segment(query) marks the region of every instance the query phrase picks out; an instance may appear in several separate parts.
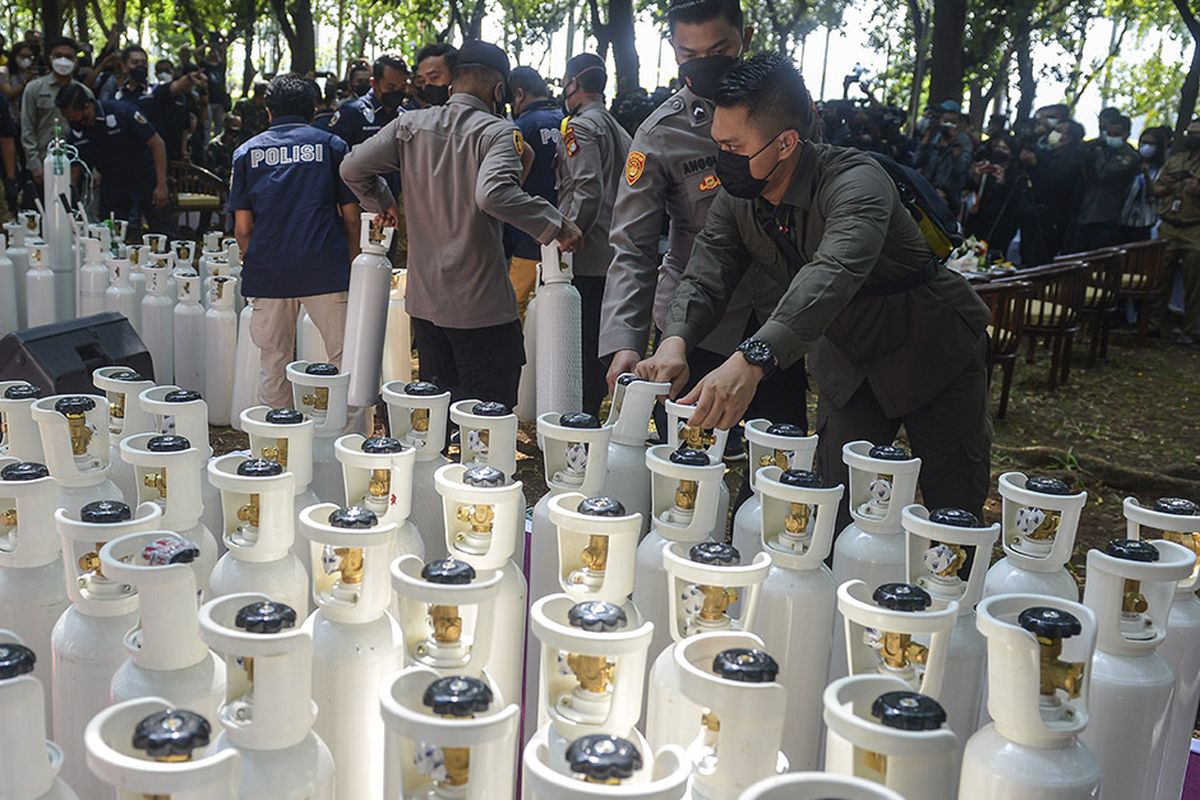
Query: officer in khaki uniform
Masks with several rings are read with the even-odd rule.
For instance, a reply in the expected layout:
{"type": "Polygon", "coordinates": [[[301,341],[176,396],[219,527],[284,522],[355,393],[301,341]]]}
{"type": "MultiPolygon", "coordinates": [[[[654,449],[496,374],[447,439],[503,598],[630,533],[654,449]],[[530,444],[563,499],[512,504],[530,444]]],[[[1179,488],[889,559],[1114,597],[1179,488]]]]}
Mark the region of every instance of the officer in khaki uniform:
{"type": "Polygon", "coordinates": [[[1178,270],[1182,269],[1185,292],[1184,319],[1177,342],[1190,345],[1200,338],[1200,118],[1196,118],[1189,125],[1181,143],[1182,148],[1168,157],[1151,192],[1159,198],[1160,236],[1167,241],[1164,263],[1166,269],[1151,311],[1151,324],[1165,332],[1170,300],[1178,270]]]}
{"type": "Polygon", "coordinates": [[[761,292],[755,307],[764,324],[723,364],[705,377],[682,401],[698,403],[691,424],[726,429],[740,420],[764,374],[788,366],[807,353],[819,391],[818,423],[820,468],[828,486],[847,479],[840,449],[855,438],[890,444],[902,423],[915,453],[923,459],[920,486],[927,507],[955,506],[980,513],[988,491],[991,426],[987,408],[985,350],[988,309],[963,278],[945,268],[933,254],[889,177],[873,159],[854,150],[808,143],[802,136],[812,119],[811,101],[795,65],[775,54],[762,54],[732,68],[718,90],[712,135],[721,147],[716,167],[723,187],[715,199],[669,309],[665,337],[654,357],[637,365],[640,376],[681,386],[687,377],[686,349],[704,338],[720,319],[728,296],[751,264],[780,288],[772,302],[761,292]]]}
{"type": "Polygon", "coordinates": [[[605,380],[606,366],[600,359],[598,338],[606,274],[613,259],[613,249],[609,241],[614,202],[620,185],[624,182],[624,166],[632,138],[604,106],[604,93],[607,77],[603,60],[591,53],[583,53],[572,58],[567,64],[563,82],[563,99],[569,115],[562,120],[556,165],[559,209],[565,217],[574,220],[585,238],[574,258],[574,284],[581,295],[583,366],[583,411],[598,416],[607,388],[605,380]]]}
{"type": "Polygon", "coordinates": [[[384,214],[390,225],[398,222],[395,201],[382,176],[398,172],[405,190],[405,207],[410,256],[406,304],[413,323],[421,377],[451,391],[453,399],[477,398],[515,405],[524,350],[515,297],[503,251],[503,221],[514,225],[544,244],[556,239],[565,251],[575,251],[580,239],[578,228],[550,203],[521,190],[523,139],[515,125],[500,117],[507,98],[508,56],[492,44],[471,40],[459,52],[448,103],[404,113],[350,153],[341,165],[341,176],[367,210],[384,214]]]}
{"type": "MultiPolygon", "coordinates": [[[[746,28],[738,0],[675,0],[668,14],[670,36],[684,87],[652,112],[635,133],[615,204],[611,237],[614,256],[608,272],[601,318],[599,355],[612,358],[608,379],[610,386],[620,374],[630,371],[646,352],[652,324],[660,331],[665,327],[667,309],[720,184],[715,171],[717,148],[710,135],[717,82],[749,44],[753,30],[746,28]],[[667,254],[659,259],[658,246],[665,216],[669,221],[667,254]]],[[[734,291],[718,324],[687,354],[692,382],[719,366],[757,325],[753,319],[756,270],[751,269],[734,291]]],[[[805,373],[803,360],[768,377],[746,415],[797,424],[806,429],[805,373]]],[[[760,288],[770,293],[777,291],[768,285],[760,288]]]]}

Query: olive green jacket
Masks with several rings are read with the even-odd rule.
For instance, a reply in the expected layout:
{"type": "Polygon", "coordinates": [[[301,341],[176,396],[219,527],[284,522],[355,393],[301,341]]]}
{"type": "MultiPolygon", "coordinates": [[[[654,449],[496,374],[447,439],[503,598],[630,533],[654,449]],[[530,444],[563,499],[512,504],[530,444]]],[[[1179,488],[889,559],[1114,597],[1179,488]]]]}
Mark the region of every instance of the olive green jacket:
{"type": "Polygon", "coordinates": [[[962,277],[937,263],[890,177],[871,157],[849,148],[806,144],[790,185],[778,209],[762,200],[738,200],[722,190],[713,203],[669,309],[665,334],[682,336],[691,348],[720,322],[728,298],[748,269],[757,267],[760,284],[774,283],[775,292],[756,291],[757,318],[766,320],[755,336],[770,343],[782,368],[811,353],[809,367],[823,397],[840,407],[845,404],[866,379],[888,417],[901,417],[935,398],[976,356],[990,317],[988,309],[962,277]],[[787,257],[765,226],[780,225],[802,260],[787,257]]]}

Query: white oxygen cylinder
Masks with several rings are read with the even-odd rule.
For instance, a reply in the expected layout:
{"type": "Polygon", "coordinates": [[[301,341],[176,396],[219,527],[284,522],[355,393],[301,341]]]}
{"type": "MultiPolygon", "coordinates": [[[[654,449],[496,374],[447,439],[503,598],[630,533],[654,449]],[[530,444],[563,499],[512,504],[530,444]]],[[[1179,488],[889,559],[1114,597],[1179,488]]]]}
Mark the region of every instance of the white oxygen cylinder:
{"type": "Polygon", "coordinates": [[[108,268],[109,280],[109,285],[105,292],[105,309],[120,314],[126,318],[134,328],[135,332],[140,330],[140,315],[141,309],[130,281],[131,266],[129,260],[108,258],[104,260],[108,268]]]}
{"type": "Polygon", "coordinates": [[[153,381],[143,379],[137,371],[121,366],[107,366],[95,369],[92,374],[93,386],[105,395],[109,406],[109,476],[118,487],[123,497],[133,500],[139,495],[139,487],[132,468],[122,461],[120,443],[124,437],[153,430],[153,419],[138,403],[137,398],[141,392],[154,386],[153,381]]]}
{"type": "Polygon", "coordinates": [[[59,316],[55,298],[56,286],[56,276],[47,262],[47,244],[34,244],[29,249],[29,269],[25,277],[25,292],[27,300],[27,319],[28,327],[35,327],[50,324],[61,319],[70,319],[71,316],[59,316]]]}
{"type": "Polygon", "coordinates": [[[31,417],[31,404],[42,396],[41,389],[25,381],[0,381],[0,456],[6,456],[28,462],[41,463],[45,461],[38,427],[31,417]]]}
{"type": "Polygon", "coordinates": [[[129,282],[135,297],[134,304],[140,310],[141,302],[145,294],[145,283],[142,267],[150,264],[153,253],[152,249],[146,245],[134,245],[127,248],[129,282]]]}
{"type": "Polygon", "coordinates": [[[384,797],[384,725],[379,713],[379,696],[403,661],[403,636],[397,622],[386,609],[393,598],[389,570],[396,525],[380,521],[372,511],[356,506],[345,508],[331,503],[310,506],[299,515],[299,531],[310,552],[310,567],[314,575],[313,598],[317,607],[303,626],[312,638],[312,695],[320,711],[313,730],[328,745],[337,766],[336,791],[337,797],[384,797]]]}
{"type": "Polygon", "coordinates": [[[446,555],[445,531],[441,497],[435,489],[434,474],[449,461],[442,453],[446,439],[450,393],[428,382],[419,381],[406,384],[399,382],[385,384],[382,388],[383,397],[387,405],[390,435],[416,451],[412,482],[412,520],[423,542],[426,561],[446,555]]]}
{"type": "Polygon", "coordinates": [[[198,392],[204,391],[205,362],[204,309],[200,302],[200,278],[194,273],[176,270],[175,277],[178,301],[173,310],[172,323],[173,355],[175,379],[174,384],[185,389],[198,392]]]}
{"type": "Polygon", "coordinates": [[[398,800],[436,800],[444,797],[459,800],[487,800],[514,797],[515,775],[513,753],[519,720],[519,706],[498,696],[484,681],[472,676],[442,676],[426,667],[413,666],[391,678],[379,697],[379,710],[386,726],[385,785],[381,796],[398,800]]]}
{"type": "Polygon", "coordinates": [[[657,398],[669,394],[670,383],[644,381],[629,372],[618,377],[605,426],[612,429],[610,440],[603,494],[619,500],[630,513],[640,513],[643,517],[643,536],[651,528],[651,479],[646,459],[648,428],[657,398]]]}
{"type": "MultiPolygon", "coordinates": [[[[688,424],[688,420],[695,411],[695,405],[687,405],[667,399],[663,401],[667,419],[666,444],[675,450],[683,447],[698,450],[707,454],[711,463],[723,463],[723,456],[729,431],[716,429],[701,429],[688,424]]],[[[722,479],[719,488],[719,494],[717,510],[714,521],[714,526],[708,537],[715,541],[725,541],[728,526],[730,497],[728,487],[722,479]]]]}
{"type": "Polygon", "coordinates": [[[762,585],[758,611],[751,629],[763,638],[767,651],[776,655],[780,668],[777,680],[787,689],[787,710],[782,749],[794,770],[817,769],[821,739],[821,707],[832,647],[832,625],[836,602],[836,589],[831,572],[824,562],[832,546],[838,508],[844,492],[844,486],[824,487],[821,475],[805,470],[781,468],[773,465],[757,469],[755,484],[760,503],[759,514],[761,551],[771,555],[771,568],[762,585]]]}
{"type": "Polygon", "coordinates": [[[0,234],[0,338],[20,328],[17,297],[19,290],[25,288],[17,286],[13,262],[7,254],[4,234],[0,234]]]}
{"type": "Polygon", "coordinates": [[[197,253],[197,244],[194,240],[188,239],[170,240],[170,251],[174,258],[174,268],[191,270],[194,269],[197,253]]]}
{"type": "Polygon", "coordinates": [[[302,305],[298,318],[297,325],[296,356],[300,360],[316,363],[325,363],[329,361],[329,357],[319,330],[306,309],[302,305]]]}
{"type": "Polygon", "coordinates": [[[899,794],[885,787],[856,777],[831,775],[823,772],[795,772],[765,779],[753,785],[742,794],[739,800],[825,800],[834,797],[844,800],[905,800],[899,794]]]}
{"type": "Polygon", "coordinates": [[[540,289],[540,263],[535,268],[534,292],[527,305],[523,328],[523,339],[525,362],[521,370],[518,389],[518,399],[514,411],[523,422],[533,421],[539,417],[537,410],[536,369],[537,304],[537,295],[540,289]]]}
{"type": "Polygon", "coordinates": [[[75,309],[75,262],[72,254],[73,222],[61,199],[70,202],[72,192],[70,182],[70,163],[60,133],[56,130],[55,137],[48,146],[47,154],[43,160],[43,180],[44,216],[42,222],[42,232],[47,248],[45,263],[54,273],[56,285],[54,289],[56,318],[64,320],[73,318],[75,309]]]}
{"type": "Polygon", "coordinates": [[[1094,752],[1101,766],[1104,797],[1134,800],[1155,800],[1165,749],[1168,718],[1176,677],[1159,649],[1166,637],[1168,620],[1178,581],[1189,579],[1196,560],[1194,551],[1175,542],[1114,539],[1103,550],[1091,549],[1088,554],[1084,603],[1097,617],[1097,644],[1092,662],[1090,722],[1080,739],[1094,752]]]}
{"type": "Polygon", "coordinates": [[[202,248],[196,266],[196,270],[202,281],[210,276],[208,268],[210,261],[213,257],[224,257],[224,251],[222,245],[222,230],[211,230],[204,233],[202,240],[202,248]]]}
{"type": "Polygon", "coordinates": [[[12,631],[36,653],[41,652],[33,674],[45,689],[44,715],[48,731],[52,722],[51,694],[51,634],[57,620],[69,606],[60,541],[54,529],[55,487],[48,470],[42,464],[25,462],[10,458],[0,458],[0,629],[12,631]]]}
{"type": "Polygon", "coordinates": [[[151,356],[155,378],[158,383],[174,383],[174,301],[169,295],[169,270],[162,267],[147,267],[142,270],[147,282],[147,292],[142,302],[142,335],[151,356]]]}
{"type": "Polygon", "coordinates": [[[25,225],[19,221],[13,221],[4,224],[7,240],[5,254],[12,263],[12,274],[13,296],[15,300],[17,315],[16,329],[22,329],[27,327],[27,307],[25,291],[28,266],[28,248],[26,243],[28,231],[25,225]]]}
{"type": "MultiPolygon", "coordinates": [[[[102,223],[98,224],[86,224],[87,238],[97,239],[100,243],[100,252],[106,256],[113,254],[113,246],[115,238],[113,229],[107,224],[102,223]]],[[[85,230],[81,222],[80,230],[85,230]]]]}
{"type": "Polygon", "coordinates": [[[226,664],[214,656],[200,638],[197,612],[199,592],[191,564],[199,557],[199,547],[179,534],[160,531],[131,534],[114,539],[102,547],[99,554],[103,570],[113,579],[136,587],[138,600],[138,623],[123,637],[127,657],[113,675],[111,686],[111,702],[118,703],[146,697],[161,697],[176,707],[191,710],[214,722],[219,731],[217,713],[226,691],[226,664]]]}
{"type": "Polygon", "coordinates": [[[104,399],[89,395],[57,395],[35,401],[31,408],[31,416],[37,424],[45,456],[45,463],[57,485],[58,492],[57,507],[77,510],[92,501],[122,499],[122,492],[109,477],[111,464],[109,403],[104,399]]]}
{"type": "Polygon", "coordinates": [[[228,800],[237,796],[241,757],[236,750],[206,752],[215,732],[214,721],[184,708],[180,708],[160,697],[150,696],[114,704],[96,715],[88,725],[85,736],[89,769],[104,783],[116,790],[118,800],[143,800],[147,797],[168,797],[180,800],[228,800]]]}
{"type": "Polygon", "coordinates": [[[732,543],[745,558],[750,558],[762,548],[761,531],[761,502],[756,485],[758,470],[773,465],[781,470],[811,471],[818,439],[817,435],[807,436],[803,429],[790,423],[772,423],[764,418],[746,421],[744,430],[749,452],[749,487],[752,493],[735,512],[733,523],[732,543]]]}
{"type": "MultiPolygon", "coordinates": [[[[1169,664],[1176,677],[1158,792],[1158,797],[1173,798],[1182,794],[1195,721],[1194,715],[1186,710],[1200,705],[1200,600],[1195,593],[1200,579],[1200,561],[1189,577],[1178,582],[1167,623],[1167,636],[1159,650],[1169,664]]],[[[1163,538],[1195,551],[1200,544],[1200,505],[1191,500],[1182,498],[1161,498],[1148,506],[1141,505],[1135,498],[1126,497],[1123,504],[1129,539],[1150,538],[1150,532],[1161,531],[1163,538]]]]}
{"type": "Polygon", "coordinates": [[[248,303],[238,315],[237,340],[235,360],[236,364],[233,380],[230,416],[230,424],[234,429],[242,431],[241,414],[248,408],[261,404],[260,387],[261,352],[252,339],[251,332],[253,309],[248,303]]]}
{"type": "Polygon", "coordinates": [[[538,324],[540,328],[535,344],[537,415],[582,408],[582,336],[581,301],[579,293],[572,283],[573,253],[560,253],[556,244],[542,245],[541,275],[543,283],[539,290],[538,324]]]}
{"type": "Polygon", "coordinates": [[[396,524],[397,531],[393,539],[392,558],[415,554],[424,564],[425,556],[424,544],[416,527],[409,519],[412,511],[412,480],[416,451],[402,444],[399,440],[387,437],[365,438],[359,434],[348,434],[335,441],[335,455],[342,468],[345,504],[363,506],[377,515],[382,522],[396,524]]]}
{"type": "Polygon", "coordinates": [[[225,660],[228,680],[227,696],[217,715],[223,729],[212,747],[217,753],[235,748],[243,759],[237,796],[242,800],[277,800],[281,798],[304,798],[308,800],[331,800],[334,796],[334,763],[328,747],[312,729],[318,709],[312,698],[312,639],[300,626],[296,610],[261,593],[243,593],[217,598],[200,607],[201,638],[225,660]]]}
{"type": "MultiPolygon", "coordinates": [[[[312,452],[312,490],[321,500],[331,502],[341,498],[343,492],[342,469],[335,455],[335,440],[351,430],[348,392],[353,376],[330,363],[310,363],[296,360],[286,366],[285,373],[292,388],[293,408],[301,409],[313,423],[312,452]]],[[[355,425],[362,421],[362,415],[357,415],[355,425]]]]}
{"type": "MultiPolygon", "coordinates": [[[[385,383],[393,381],[408,382],[412,380],[412,338],[411,321],[406,309],[407,269],[393,269],[391,275],[391,287],[388,304],[383,354],[382,381],[385,383]]],[[[315,360],[328,360],[326,357],[315,360]]]]}
{"type": "Polygon", "coordinates": [[[101,241],[93,238],[87,238],[80,241],[84,250],[83,263],[79,273],[80,316],[89,316],[106,311],[106,293],[109,283],[109,273],[102,256],[103,249],[101,241]]]}
{"type": "Polygon", "coordinates": [[[379,215],[363,212],[360,234],[361,251],[351,265],[343,349],[342,369],[351,375],[348,399],[350,406],[363,407],[373,404],[379,396],[382,364],[392,272],[392,266],[388,255],[396,229],[384,226],[379,215]]]}
{"type": "Polygon", "coordinates": [[[13,800],[77,800],[77,796],[59,775],[63,757],[61,749],[47,738],[47,719],[44,711],[46,690],[34,673],[36,662],[48,656],[40,658],[11,631],[0,628],[0,704],[8,723],[0,734],[0,774],[4,775],[4,796],[13,800]]]}
{"type": "Polygon", "coordinates": [[[971,736],[964,749],[957,800],[1099,800],[1101,771],[1093,752],[1078,737],[1089,723],[1091,668],[1096,636],[1096,617],[1088,608],[1072,601],[1041,595],[1011,593],[981,600],[976,610],[976,623],[987,641],[988,657],[989,706],[993,721],[971,736]]]}
{"type": "Polygon", "coordinates": [[[143,246],[147,248],[148,252],[152,254],[165,254],[169,252],[169,239],[165,234],[151,233],[143,233],[142,238],[143,246]]]}
{"type": "Polygon", "coordinates": [[[137,595],[133,586],[105,576],[97,551],[112,538],[152,528],[162,515],[160,509],[148,503],[133,511],[121,501],[95,501],[75,510],[59,509],[54,516],[63,547],[67,590],[73,603],[58,620],[52,634],[53,671],[52,684],[55,739],[64,751],[64,776],[85,798],[106,800],[110,795],[90,779],[86,764],[83,734],[89,719],[109,704],[112,677],[125,659],[124,635],[137,624],[137,595]]]}
{"type": "Polygon", "coordinates": [[[233,394],[233,383],[236,366],[236,350],[238,327],[238,318],[233,310],[237,280],[231,277],[217,276],[208,279],[209,308],[205,315],[204,325],[205,355],[205,388],[203,393],[209,408],[209,424],[219,426],[230,425],[233,394]]]}
{"type": "Polygon", "coordinates": [[[235,310],[238,314],[245,308],[246,301],[242,291],[242,284],[241,277],[243,268],[239,246],[235,238],[227,237],[222,240],[225,252],[225,267],[226,273],[238,279],[236,294],[235,310]]]}
{"type": "Polygon", "coordinates": [[[548,747],[543,745],[525,750],[523,760],[523,784],[528,800],[591,800],[607,795],[620,797],[626,800],[682,800],[686,797],[692,766],[686,752],[678,746],[667,746],[654,753],[647,751],[644,755],[634,742],[616,735],[599,733],[582,736],[568,744],[566,758],[570,775],[565,775],[550,764],[548,747]],[[614,795],[614,786],[620,787],[620,795],[614,795]]]}

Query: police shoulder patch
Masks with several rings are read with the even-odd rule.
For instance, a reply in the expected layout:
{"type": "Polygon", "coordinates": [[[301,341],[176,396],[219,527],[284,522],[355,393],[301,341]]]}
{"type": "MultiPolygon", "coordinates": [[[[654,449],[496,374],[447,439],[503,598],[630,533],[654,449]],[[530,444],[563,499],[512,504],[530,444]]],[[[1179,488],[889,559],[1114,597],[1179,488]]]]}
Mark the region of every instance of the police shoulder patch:
{"type": "Polygon", "coordinates": [[[580,147],[573,127],[567,127],[563,134],[563,142],[566,150],[569,157],[573,157],[579,152],[580,147]]]}
{"type": "Polygon", "coordinates": [[[335,111],[335,113],[330,117],[328,125],[331,129],[332,128],[337,125],[337,124],[340,119],[340,111],[335,111]]]}
{"type": "Polygon", "coordinates": [[[646,155],[638,151],[630,151],[628,155],[625,170],[625,177],[628,185],[633,186],[640,178],[643,174],[646,162],[646,155]]]}
{"type": "Polygon", "coordinates": [[[143,114],[139,111],[133,111],[133,117],[136,122],[140,124],[148,124],[147,120],[143,114]]]}
{"type": "Polygon", "coordinates": [[[525,141],[519,129],[514,129],[512,133],[514,149],[518,156],[522,156],[525,148],[525,141]]]}

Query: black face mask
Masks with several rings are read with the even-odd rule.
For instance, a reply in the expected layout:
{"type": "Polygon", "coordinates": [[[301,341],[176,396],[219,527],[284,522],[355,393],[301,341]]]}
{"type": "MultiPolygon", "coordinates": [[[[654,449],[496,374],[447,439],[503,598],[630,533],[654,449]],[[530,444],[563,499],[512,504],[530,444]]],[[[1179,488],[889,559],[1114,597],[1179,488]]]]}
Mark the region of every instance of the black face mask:
{"type": "Polygon", "coordinates": [[[991,154],[990,159],[991,163],[1003,165],[1008,163],[1010,159],[1010,155],[1008,152],[1000,151],[996,151],[991,154]]]}
{"type": "Polygon", "coordinates": [[[693,59],[680,65],[679,71],[680,79],[699,97],[711,100],[715,98],[717,87],[720,81],[738,60],[732,56],[722,55],[715,55],[697,59],[693,59]]]}
{"type": "Polygon", "coordinates": [[[425,102],[431,105],[445,105],[450,96],[449,87],[440,85],[431,85],[427,84],[420,88],[419,94],[420,98],[425,102]]]}
{"type": "Polygon", "coordinates": [[[395,110],[400,107],[404,101],[406,94],[404,90],[394,90],[394,91],[383,93],[378,95],[380,103],[386,108],[395,110]]]}
{"type": "Polygon", "coordinates": [[[130,79],[134,82],[140,85],[144,85],[147,81],[148,77],[148,67],[143,65],[135,67],[130,71],[130,79]]]}
{"type": "Polygon", "coordinates": [[[370,83],[356,83],[352,85],[352,90],[355,95],[359,97],[365,96],[370,89],[370,83]]]}
{"type": "Polygon", "coordinates": [[[782,161],[778,161],[764,178],[755,178],[751,172],[750,162],[774,143],[779,136],[772,137],[761,149],[749,156],[737,154],[721,149],[717,154],[715,170],[722,187],[732,196],[741,199],[754,199],[760,196],[767,184],[771,175],[782,161]]]}
{"type": "Polygon", "coordinates": [[[1200,135],[1194,134],[1185,135],[1183,144],[1185,149],[1190,152],[1195,152],[1200,150],[1200,135]]]}

